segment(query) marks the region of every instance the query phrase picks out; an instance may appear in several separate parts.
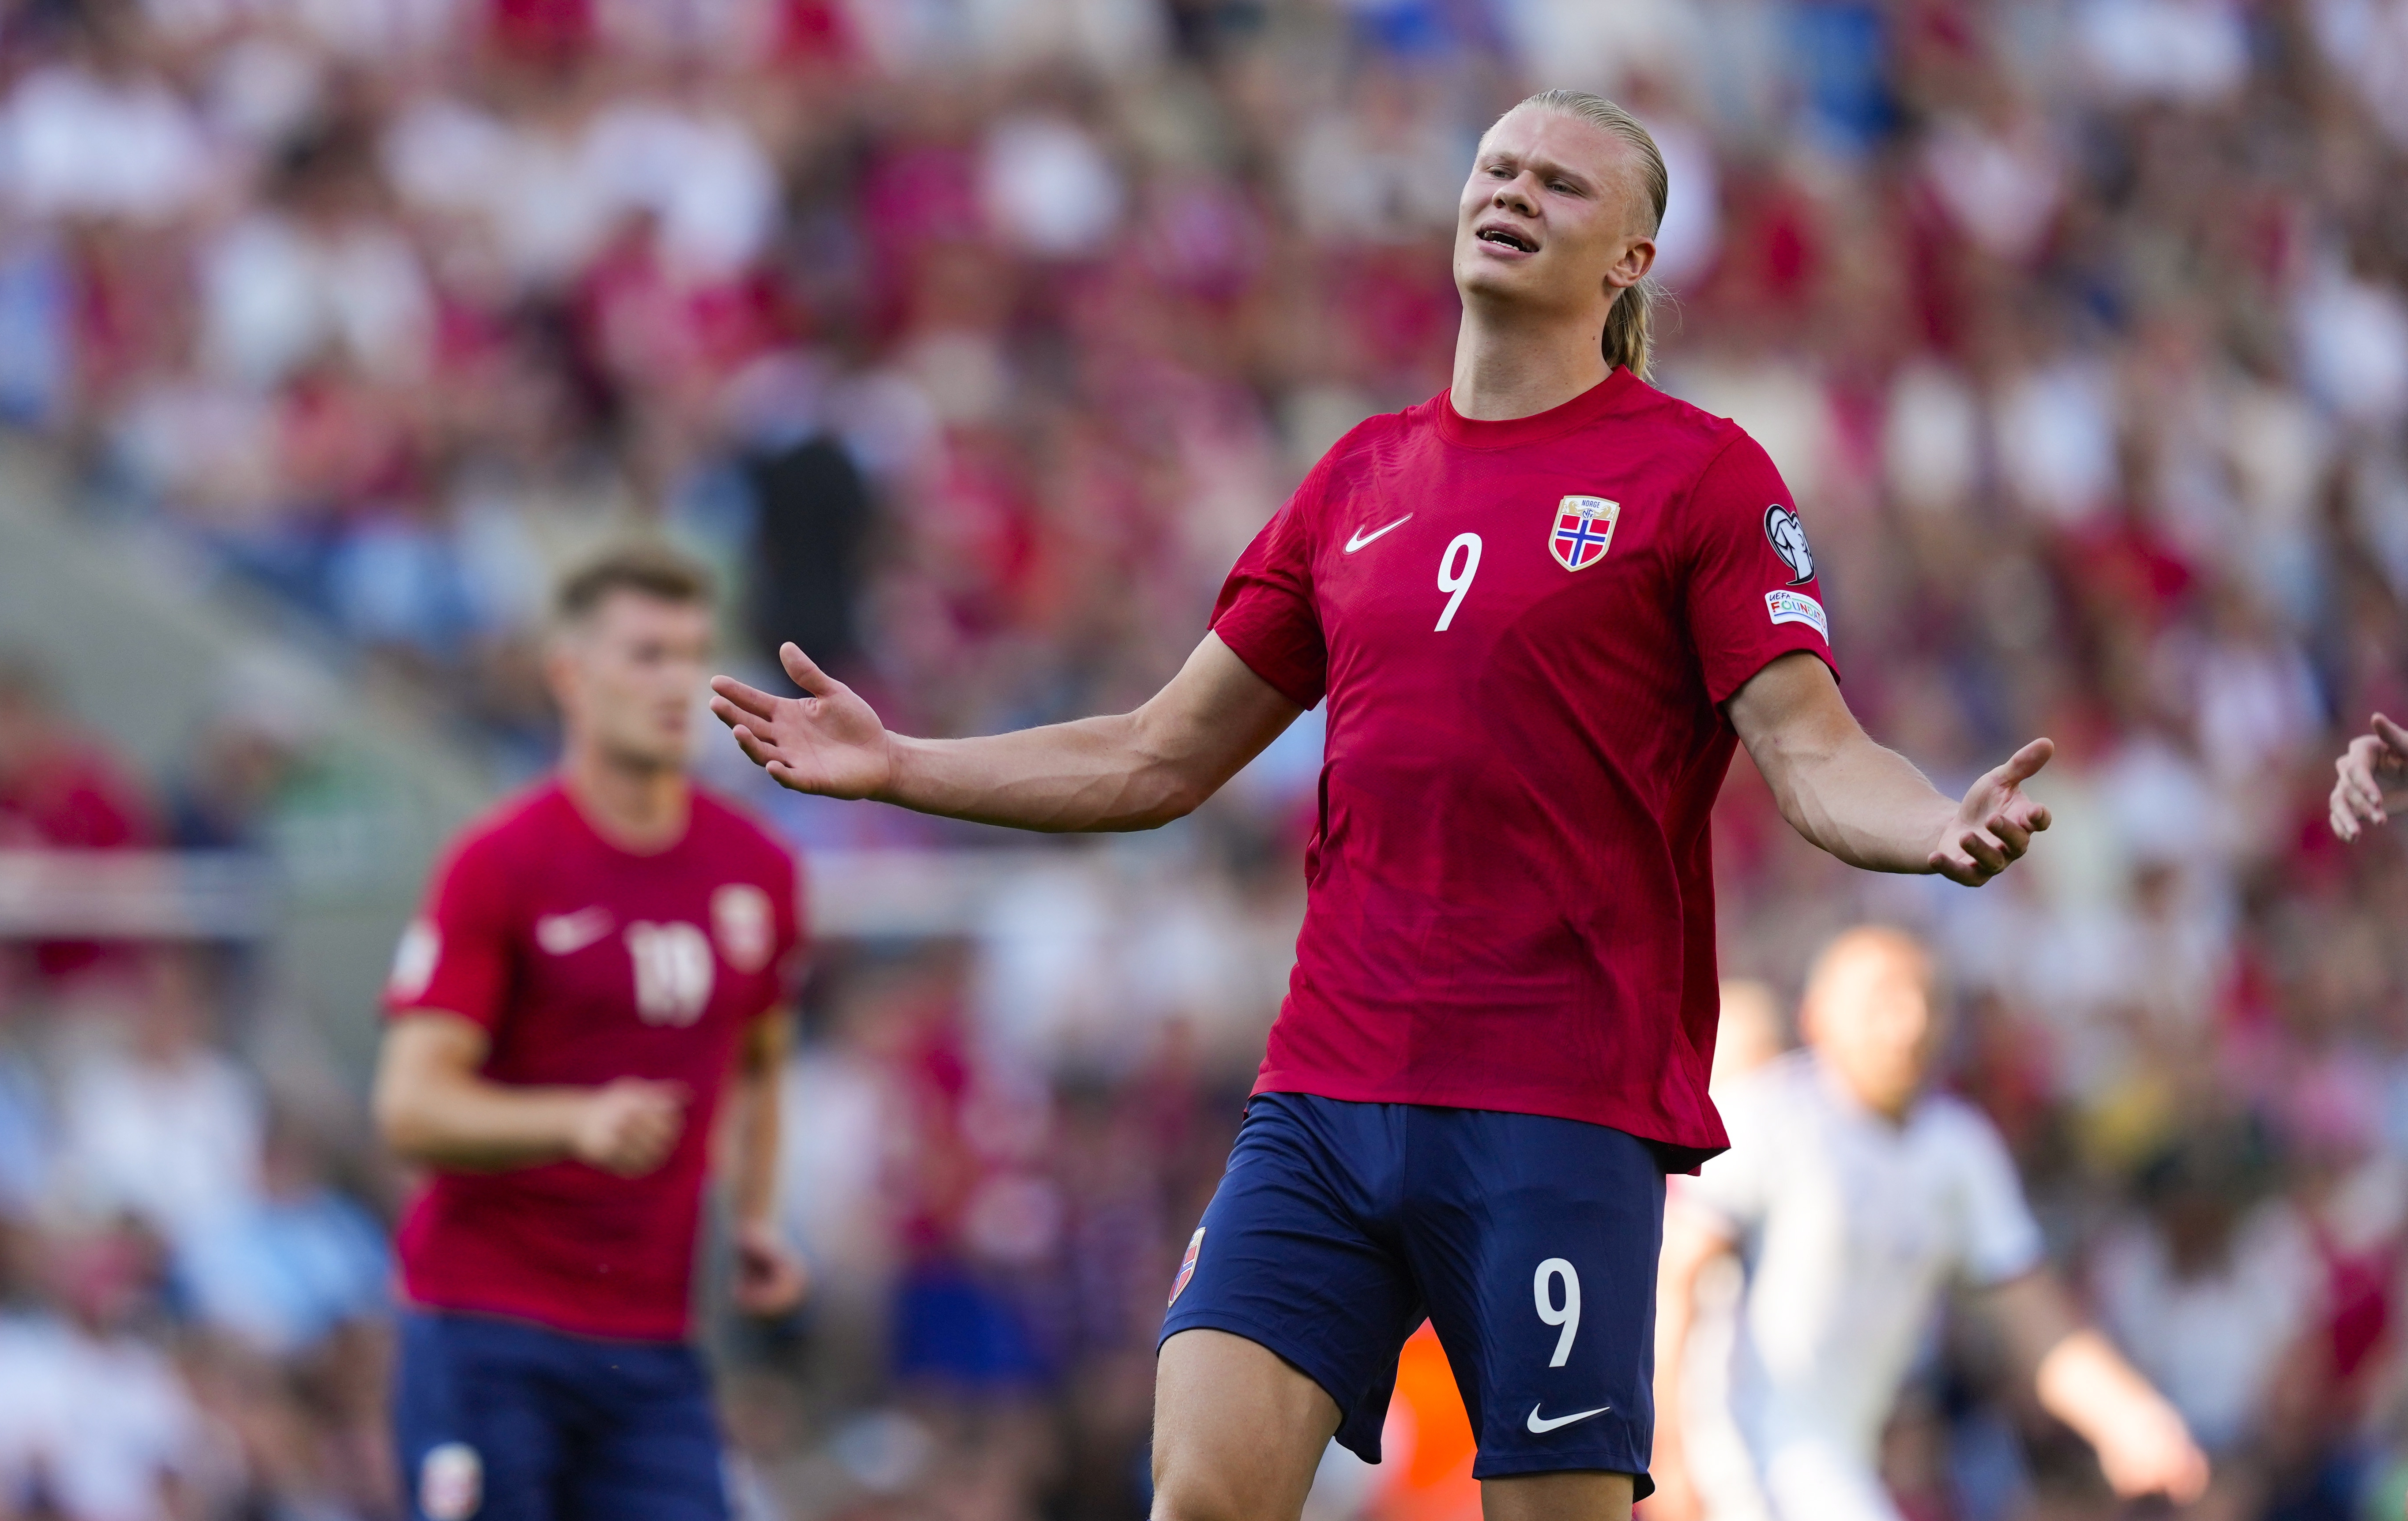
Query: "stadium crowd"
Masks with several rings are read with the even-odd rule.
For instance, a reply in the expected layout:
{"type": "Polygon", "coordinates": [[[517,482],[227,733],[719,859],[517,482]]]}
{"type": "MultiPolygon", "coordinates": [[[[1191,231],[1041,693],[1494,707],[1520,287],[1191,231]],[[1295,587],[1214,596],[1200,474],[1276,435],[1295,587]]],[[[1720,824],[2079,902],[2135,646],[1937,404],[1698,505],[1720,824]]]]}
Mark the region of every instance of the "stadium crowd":
{"type": "MultiPolygon", "coordinates": [[[[1344,427],[1442,388],[1455,311],[1445,262],[1455,193],[1480,128],[1533,82],[1606,87],[1647,119],[1671,167],[1661,382],[1752,429],[1784,468],[1814,536],[1854,708],[1951,789],[2039,732],[2061,747],[2042,785],[2057,821],[2028,866],[1984,892],[1854,875],[1792,839],[1742,759],[1717,818],[1725,969],[1790,989],[1817,943],[1867,915],[1920,926],[1942,950],[1958,1011],[1950,1075],[2009,1135],[2062,1264],[2218,1460],[2214,1521],[2356,1521],[2408,1498],[2408,867],[2387,840],[2344,853],[2320,822],[2339,737],[2408,693],[2408,0],[103,0],[0,4],[0,418],[71,464],[90,512],[179,541],[210,575],[272,592],[316,639],[418,680],[524,775],[550,743],[534,657],[546,581],[580,546],[650,523],[709,552],[744,596],[733,657],[757,682],[776,639],[795,637],[907,730],[967,733],[1129,705],[1176,667],[1237,550],[1344,427]]],[[[790,1081],[789,1212],[818,1292],[791,1325],[714,1324],[747,1516],[1119,1516],[1140,1503],[1153,1331],[1180,1244],[1216,1178],[1292,936],[1317,755],[1310,721],[1196,821],[1034,877],[963,940],[825,946],[790,1081]]],[[[380,1413],[391,1173],[236,952],[39,944],[8,961],[0,1011],[0,1516],[380,1518],[397,1514],[380,1413]]],[[[236,714],[179,777],[132,779],[14,667],[0,678],[0,844],[265,846],[295,739],[236,714]]],[[[2004,1380],[1978,1326],[1950,1325],[1893,1433],[1890,1483],[1913,1521],[2105,1514],[2096,1476],[2004,1380]]],[[[762,789],[724,746],[710,764],[806,848],[982,844],[982,832],[762,789]]],[[[1411,1496],[1332,1480],[1331,1494],[1408,1515],[1411,1496]]]]}

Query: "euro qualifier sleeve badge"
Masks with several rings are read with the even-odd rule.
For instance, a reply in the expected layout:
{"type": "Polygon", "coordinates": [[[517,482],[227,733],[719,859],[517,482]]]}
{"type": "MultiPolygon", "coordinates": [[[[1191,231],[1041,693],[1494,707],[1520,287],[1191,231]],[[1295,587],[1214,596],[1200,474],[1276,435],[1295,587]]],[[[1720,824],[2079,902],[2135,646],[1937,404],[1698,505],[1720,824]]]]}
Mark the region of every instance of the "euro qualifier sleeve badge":
{"type": "Polygon", "coordinates": [[[1567,570],[1579,571],[1603,558],[1611,543],[1620,507],[1614,500],[1586,495],[1566,495],[1560,499],[1549,536],[1549,548],[1554,557],[1567,570]]]}

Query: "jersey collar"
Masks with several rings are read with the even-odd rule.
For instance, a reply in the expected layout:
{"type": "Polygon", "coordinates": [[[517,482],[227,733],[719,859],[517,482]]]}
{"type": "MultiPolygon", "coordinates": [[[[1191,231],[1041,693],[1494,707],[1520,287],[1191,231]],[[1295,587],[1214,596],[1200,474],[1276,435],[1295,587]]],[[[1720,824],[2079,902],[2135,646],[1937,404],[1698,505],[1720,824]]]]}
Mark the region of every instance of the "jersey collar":
{"type": "Polygon", "coordinates": [[[1569,401],[1541,413],[1504,421],[1483,421],[1465,418],[1453,408],[1450,390],[1432,400],[1439,433],[1448,442],[1467,449],[1492,450],[1518,447],[1543,441],[1589,424],[1609,413],[1632,387],[1641,383],[1629,368],[1618,366],[1603,380],[1569,401]]]}

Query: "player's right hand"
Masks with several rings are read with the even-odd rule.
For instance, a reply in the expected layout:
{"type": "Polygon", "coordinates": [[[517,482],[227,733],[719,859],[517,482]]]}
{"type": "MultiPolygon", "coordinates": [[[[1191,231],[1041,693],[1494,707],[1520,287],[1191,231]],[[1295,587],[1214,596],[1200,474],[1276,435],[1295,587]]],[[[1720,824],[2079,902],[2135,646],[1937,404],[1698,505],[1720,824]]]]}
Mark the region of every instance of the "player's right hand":
{"type": "Polygon", "coordinates": [[[843,798],[877,796],[892,779],[893,763],[888,733],[873,710],[849,687],[822,672],[794,643],[782,644],[779,656],[787,674],[806,695],[800,698],[776,697],[726,676],[713,677],[711,711],[729,726],[744,753],[781,784],[795,791],[843,798]]]}
{"type": "Polygon", "coordinates": [[[667,1157],[682,1131],[689,1093],[684,1084],[623,1077],[589,1091],[576,1118],[570,1136],[570,1152],[579,1161],[624,1178],[641,1177],[657,1169],[667,1157]]]}
{"type": "Polygon", "coordinates": [[[2373,732],[2355,739],[2336,763],[2337,780],[2329,798],[2329,824],[2335,835],[2347,843],[2358,839],[2364,825],[2384,824],[2391,814],[2408,807],[2408,731],[2378,712],[2372,719],[2373,732]]]}

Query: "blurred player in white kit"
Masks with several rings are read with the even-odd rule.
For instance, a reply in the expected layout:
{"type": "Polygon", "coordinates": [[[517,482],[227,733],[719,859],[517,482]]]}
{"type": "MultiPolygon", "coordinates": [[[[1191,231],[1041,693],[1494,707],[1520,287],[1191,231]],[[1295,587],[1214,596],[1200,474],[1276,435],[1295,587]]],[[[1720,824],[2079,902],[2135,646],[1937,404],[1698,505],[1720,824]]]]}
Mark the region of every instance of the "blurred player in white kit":
{"type": "Polygon", "coordinates": [[[1900,930],[1862,927],[1839,937],[1815,963],[1800,1010],[1806,1050],[1779,1057],[1715,1092],[1733,1146],[1676,1184],[1668,1207],[1659,1283],[1654,1521],[1692,1521],[1711,1509],[1716,1521],[1899,1521],[1876,1470],[1879,1440],[1942,1290],[1952,1284],[1973,1290],[2033,1374],[2040,1403],[2090,1442],[2116,1492],[2192,1501],[2205,1490],[2208,1465],[2177,1413],[2098,1332],[2083,1324],[2043,1258],[2043,1244],[2000,1137],[1973,1107],[1926,1088],[1942,1029],[1928,954],[1900,930]],[[1727,1397],[1748,1473],[1693,1473],[1682,1377],[1700,1270],[1733,1250],[1745,1267],[1727,1397]]]}

